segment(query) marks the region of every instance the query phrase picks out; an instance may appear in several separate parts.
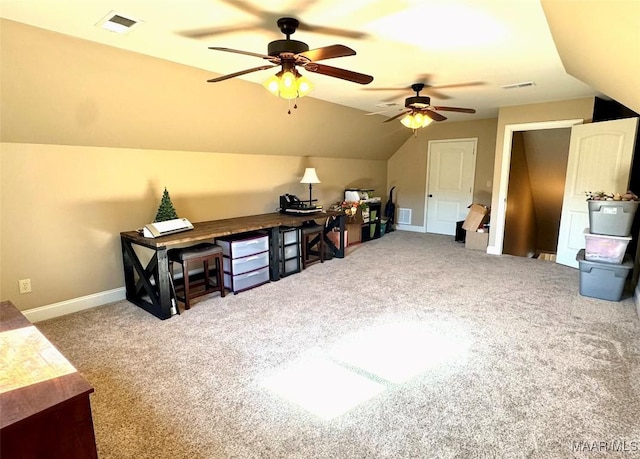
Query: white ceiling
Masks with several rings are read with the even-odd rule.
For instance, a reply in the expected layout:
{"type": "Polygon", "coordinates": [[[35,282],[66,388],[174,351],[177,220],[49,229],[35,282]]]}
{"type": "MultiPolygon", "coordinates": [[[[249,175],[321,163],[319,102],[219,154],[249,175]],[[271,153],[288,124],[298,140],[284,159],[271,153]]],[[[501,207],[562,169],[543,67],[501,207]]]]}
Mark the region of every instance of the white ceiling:
{"type": "MultiPolygon", "coordinates": [[[[415,94],[409,89],[396,91],[370,91],[363,88],[406,87],[428,75],[428,83],[434,87],[472,83],[467,86],[443,88],[438,91],[449,98],[432,96],[432,105],[475,108],[476,115],[441,112],[451,120],[466,120],[496,117],[498,107],[593,96],[598,92],[565,72],[557,52],[539,0],[293,0],[245,1],[228,0],[0,0],[0,17],[69,35],[211,71],[212,77],[262,65],[264,61],[255,57],[208,50],[209,45],[267,54],[267,42],[284,38],[274,22],[281,16],[293,16],[305,23],[363,33],[361,38],[299,30],[291,37],[308,44],[311,49],[339,43],[353,48],[358,55],[326,61],[329,65],[372,75],[375,81],[365,86],[319,74],[305,73],[315,85],[312,97],[356,108],[368,112],[381,111],[380,104],[394,102],[403,105],[405,98],[415,94]],[[141,21],[140,25],[123,36],[95,27],[111,11],[141,21]],[[534,81],[536,86],[505,90],[503,85],[534,81]],[[206,35],[201,32],[230,28],[241,30],[206,35]]],[[[275,71],[267,70],[242,76],[248,81],[260,83],[275,71]]],[[[390,117],[399,111],[389,111],[390,117]]],[[[225,81],[211,84],[224,85],[225,81]]]]}

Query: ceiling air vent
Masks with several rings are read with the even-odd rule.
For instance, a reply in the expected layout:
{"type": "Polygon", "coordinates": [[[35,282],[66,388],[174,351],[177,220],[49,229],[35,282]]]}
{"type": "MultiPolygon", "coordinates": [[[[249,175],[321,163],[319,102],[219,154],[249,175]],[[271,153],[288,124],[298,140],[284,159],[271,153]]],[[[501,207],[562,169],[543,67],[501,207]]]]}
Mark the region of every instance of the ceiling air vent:
{"type": "Polygon", "coordinates": [[[523,82],[517,83],[501,86],[502,89],[510,89],[523,88],[533,86],[535,86],[535,82],[531,81],[527,81],[529,82],[523,82]]]}
{"type": "Polygon", "coordinates": [[[112,11],[95,25],[99,27],[115,33],[123,34],[127,33],[140,24],[142,22],[137,20],[130,17],[127,17],[121,14],[112,11]]]}

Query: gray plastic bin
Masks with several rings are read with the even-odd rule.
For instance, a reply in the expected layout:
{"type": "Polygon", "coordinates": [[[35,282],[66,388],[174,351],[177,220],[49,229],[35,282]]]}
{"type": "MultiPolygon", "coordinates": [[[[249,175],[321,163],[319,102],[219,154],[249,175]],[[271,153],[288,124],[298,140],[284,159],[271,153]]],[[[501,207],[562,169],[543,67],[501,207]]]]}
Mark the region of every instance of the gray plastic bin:
{"type": "Polygon", "coordinates": [[[585,261],[585,250],[583,249],[577,253],[576,259],[579,263],[580,273],[580,295],[612,301],[620,301],[621,299],[627,277],[634,266],[634,264],[630,256],[626,255],[621,265],[591,261],[585,261]]]}
{"type": "Polygon", "coordinates": [[[590,232],[596,234],[625,237],[629,236],[636,211],[640,201],[588,201],[590,232]]]}

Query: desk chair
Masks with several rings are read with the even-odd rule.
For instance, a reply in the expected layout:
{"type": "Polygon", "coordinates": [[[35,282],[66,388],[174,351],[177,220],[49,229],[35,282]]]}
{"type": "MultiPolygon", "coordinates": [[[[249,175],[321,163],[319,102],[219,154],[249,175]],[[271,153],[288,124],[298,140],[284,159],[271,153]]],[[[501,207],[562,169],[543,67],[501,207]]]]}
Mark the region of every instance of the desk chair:
{"type": "Polygon", "coordinates": [[[171,276],[174,276],[173,267],[174,262],[182,264],[183,288],[184,297],[179,297],[176,293],[176,298],[184,303],[186,310],[190,309],[190,300],[197,297],[217,291],[219,291],[223,298],[225,294],[223,279],[223,260],[222,247],[211,243],[201,243],[193,246],[182,248],[170,249],[167,254],[169,262],[169,271],[171,276]],[[204,283],[191,284],[189,270],[199,264],[203,265],[204,271],[204,283]],[[216,279],[215,285],[211,285],[210,273],[210,269],[215,269],[216,279]],[[192,291],[192,287],[200,286],[203,285],[203,289],[192,291]],[[209,267],[210,262],[213,264],[214,268],[209,267]]]}
{"type": "Polygon", "coordinates": [[[324,225],[315,225],[313,226],[301,226],[301,233],[302,257],[302,268],[305,269],[310,265],[319,261],[322,263],[324,262],[324,253],[325,249],[324,236],[324,225]],[[311,249],[315,246],[317,247],[317,251],[311,249]]]}

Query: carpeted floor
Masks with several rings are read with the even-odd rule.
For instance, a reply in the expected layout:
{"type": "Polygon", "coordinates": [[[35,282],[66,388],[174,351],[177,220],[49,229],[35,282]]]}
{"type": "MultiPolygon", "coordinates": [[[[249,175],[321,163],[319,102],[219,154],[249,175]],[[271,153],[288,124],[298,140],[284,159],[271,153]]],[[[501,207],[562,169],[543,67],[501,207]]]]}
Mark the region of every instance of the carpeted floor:
{"type": "Polygon", "coordinates": [[[162,321],[125,301],[35,324],[93,385],[92,408],[100,458],[545,458],[640,457],[640,326],[631,297],[612,302],[579,296],[579,271],[550,262],[471,251],[448,236],[396,232],[358,246],[347,257],[312,266],[300,273],[237,295],[204,297],[183,314],[162,321]]]}

